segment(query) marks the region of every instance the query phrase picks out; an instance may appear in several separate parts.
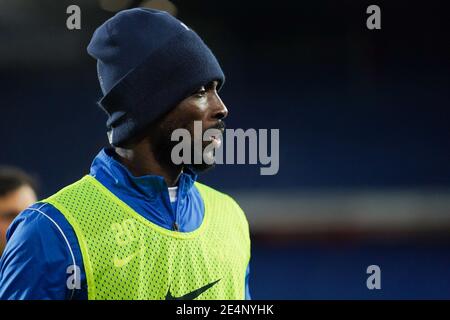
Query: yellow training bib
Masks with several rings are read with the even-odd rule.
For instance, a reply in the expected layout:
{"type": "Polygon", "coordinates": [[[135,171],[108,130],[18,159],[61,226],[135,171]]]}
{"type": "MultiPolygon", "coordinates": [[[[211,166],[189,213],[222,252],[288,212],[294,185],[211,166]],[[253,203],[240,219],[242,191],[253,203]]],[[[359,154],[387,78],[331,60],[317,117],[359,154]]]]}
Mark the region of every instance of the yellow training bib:
{"type": "Polygon", "coordinates": [[[250,256],[250,244],[248,224],[243,212],[232,198],[198,182],[194,184],[203,199],[205,209],[203,222],[199,228],[192,232],[183,233],[165,229],[151,222],[140,215],[114,195],[92,176],[86,176],[43,201],[51,204],[63,214],[74,229],[81,249],[88,287],[88,299],[245,299],[245,275],[250,256]]]}

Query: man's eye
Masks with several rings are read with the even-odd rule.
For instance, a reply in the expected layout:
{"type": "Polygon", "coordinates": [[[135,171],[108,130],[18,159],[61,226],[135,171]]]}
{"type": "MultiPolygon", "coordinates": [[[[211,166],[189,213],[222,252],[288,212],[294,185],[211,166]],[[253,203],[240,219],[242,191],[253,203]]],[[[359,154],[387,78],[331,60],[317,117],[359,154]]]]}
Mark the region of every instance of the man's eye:
{"type": "Polygon", "coordinates": [[[207,92],[208,91],[204,88],[202,88],[196,92],[195,95],[197,97],[201,98],[205,96],[207,92]]]}

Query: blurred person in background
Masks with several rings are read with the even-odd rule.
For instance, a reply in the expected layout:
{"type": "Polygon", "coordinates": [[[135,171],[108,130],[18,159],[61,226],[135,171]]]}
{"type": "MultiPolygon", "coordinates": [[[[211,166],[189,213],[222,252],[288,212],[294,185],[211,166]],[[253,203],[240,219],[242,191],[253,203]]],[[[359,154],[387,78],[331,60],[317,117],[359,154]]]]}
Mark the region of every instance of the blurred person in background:
{"type": "MultiPolygon", "coordinates": [[[[250,299],[248,283],[250,252],[250,239],[247,219],[239,206],[231,197],[197,182],[197,174],[215,165],[204,161],[199,164],[186,163],[176,164],[170,158],[174,143],[171,139],[172,132],[180,127],[188,131],[193,142],[195,121],[201,121],[204,131],[214,128],[223,132],[228,111],[217,93],[226,79],[214,55],[198,35],[183,23],[165,12],[141,8],[121,11],[96,30],[88,47],[88,53],[97,60],[98,77],[103,96],[99,104],[108,114],[107,129],[109,141],[113,147],[103,149],[94,160],[88,175],[47,199],[35,204],[20,215],[10,228],[8,246],[0,263],[0,299],[149,299],[182,300],[205,299],[250,299]]],[[[221,146],[220,136],[211,136],[211,140],[203,141],[202,152],[210,145],[221,146]]]]}
{"type": "Polygon", "coordinates": [[[21,170],[17,168],[4,166],[0,166],[0,257],[6,244],[6,233],[8,228],[17,215],[32,204],[37,201],[36,190],[35,183],[33,179],[21,170]]]}

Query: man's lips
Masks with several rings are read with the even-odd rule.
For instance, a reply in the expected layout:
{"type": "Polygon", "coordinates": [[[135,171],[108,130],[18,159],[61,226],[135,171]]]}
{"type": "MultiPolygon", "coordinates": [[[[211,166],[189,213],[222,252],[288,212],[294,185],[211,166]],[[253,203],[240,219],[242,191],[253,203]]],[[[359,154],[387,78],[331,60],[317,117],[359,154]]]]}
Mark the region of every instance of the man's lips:
{"type": "Polygon", "coordinates": [[[205,145],[213,144],[214,148],[220,148],[220,147],[222,143],[222,137],[224,132],[224,128],[223,127],[221,128],[212,128],[220,131],[220,134],[211,134],[207,137],[205,143],[207,144],[205,145]]]}
{"type": "Polygon", "coordinates": [[[222,143],[222,139],[221,137],[217,137],[213,135],[213,136],[210,137],[210,141],[211,141],[210,143],[216,148],[220,148],[220,147],[222,143]]]}

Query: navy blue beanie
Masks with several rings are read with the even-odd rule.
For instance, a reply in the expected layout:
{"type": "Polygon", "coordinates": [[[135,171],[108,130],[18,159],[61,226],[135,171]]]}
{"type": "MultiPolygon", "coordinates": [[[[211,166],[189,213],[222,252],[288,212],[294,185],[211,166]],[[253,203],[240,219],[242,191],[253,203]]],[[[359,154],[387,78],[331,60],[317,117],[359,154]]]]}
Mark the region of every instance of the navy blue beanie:
{"type": "Polygon", "coordinates": [[[137,8],[121,11],[97,28],[87,48],[89,54],[97,60],[97,72],[103,96],[99,102],[100,107],[108,114],[107,127],[109,140],[112,145],[119,146],[134,136],[153,121],[210,81],[217,80],[220,88],[224,82],[224,75],[214,55],[197,34],[180,21],[165,12],[151,9],[137,8]]]}

